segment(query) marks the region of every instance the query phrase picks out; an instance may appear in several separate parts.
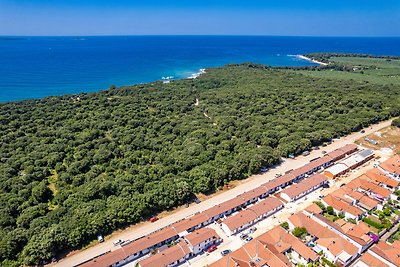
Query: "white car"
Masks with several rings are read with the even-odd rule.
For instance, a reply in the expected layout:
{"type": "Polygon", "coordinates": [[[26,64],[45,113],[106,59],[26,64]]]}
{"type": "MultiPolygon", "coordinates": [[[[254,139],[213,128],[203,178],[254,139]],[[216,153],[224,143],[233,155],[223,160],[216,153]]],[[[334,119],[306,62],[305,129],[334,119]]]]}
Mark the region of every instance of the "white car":
{"type": "Polygon", "coordinates": [[[124,240],[120,239],[117,240],[113,242],[114,246],[117,246],[124,242],[124,240]]]}

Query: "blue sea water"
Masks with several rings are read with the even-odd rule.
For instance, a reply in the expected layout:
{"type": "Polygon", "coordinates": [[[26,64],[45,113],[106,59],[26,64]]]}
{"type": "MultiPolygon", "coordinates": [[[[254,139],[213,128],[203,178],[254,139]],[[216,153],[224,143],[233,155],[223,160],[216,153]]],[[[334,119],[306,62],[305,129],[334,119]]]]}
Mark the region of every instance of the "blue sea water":
{"type": "Polygon", "coordinates": [[[230,63],[254,62],[275,66],[293,66],[312,65],[312,63],[290,56],[312,52],[341,52],[366,53],[380,55],[400,55],[400,38],[347,38],[325,37],[288,37],[254,36],[111,36],[109,37],[0,37],[0,102],[3,102],[57,95],[96,91],[109,88],[113,84],[119,86],[160,80],[164,76],[173,76],[177,78],[185,78],[203,68],[219,66],[230,63]]]}

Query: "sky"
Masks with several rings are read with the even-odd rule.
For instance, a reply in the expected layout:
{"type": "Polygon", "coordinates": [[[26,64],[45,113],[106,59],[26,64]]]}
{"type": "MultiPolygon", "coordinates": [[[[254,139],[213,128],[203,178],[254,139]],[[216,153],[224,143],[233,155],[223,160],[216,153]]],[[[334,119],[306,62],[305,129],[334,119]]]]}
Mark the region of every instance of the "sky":
{"type": "Polygon", "coordinates": [[[400,36],[400,0],[242,0],[107,0],[0,0],[0,35],[7,36],[14,36],[25,35],[31,36],[100,35],[267,35],[290,36],[400,36]]]}

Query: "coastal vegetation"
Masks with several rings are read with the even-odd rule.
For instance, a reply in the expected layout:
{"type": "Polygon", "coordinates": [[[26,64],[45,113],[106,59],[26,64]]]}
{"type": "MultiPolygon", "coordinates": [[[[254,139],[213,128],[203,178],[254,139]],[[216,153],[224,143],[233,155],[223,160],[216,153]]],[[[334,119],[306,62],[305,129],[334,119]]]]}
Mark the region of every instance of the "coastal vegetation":
{"type": "MultiPolygon", "coordinates": [[[[177,80],[167,84],[159,82],[112,89],[95,93],[80,94],[0,104],[0,261],[3,266],[19,266],[23,264],[40,264],[70,249],[80,248],[96,238],[96,234],[107,234],[116,229],[147,219],[157,213],[191,201],[197,193],[212,193],[231,180],[242,179],[280,161],[281,157],[300,153],[330,140],[359,130],[371,124],[400,115],[400,83],[393,84],[324,76],[329,70],[313,68],[309,70],[280,69],[249,63],[210,69],[203,75],[195,79],[177,80]]],[[[374,76],[372,68],[368,75],[374,76]]]]}

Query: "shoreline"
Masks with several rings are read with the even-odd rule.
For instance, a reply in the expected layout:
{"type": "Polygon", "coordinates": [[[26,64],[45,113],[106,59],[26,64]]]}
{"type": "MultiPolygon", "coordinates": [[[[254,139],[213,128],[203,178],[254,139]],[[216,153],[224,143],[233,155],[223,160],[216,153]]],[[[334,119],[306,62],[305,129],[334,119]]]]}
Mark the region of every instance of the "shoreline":
{"type": "Polygon", "coordinates": [[[303,55],[296,55],[297,58],[308,61],[321,65],[326,66],[329,64],[323,62],[312,59],[303,55]]]}
{"type": "Polygon", "coordinates": [[[192,75],[186,78],[189,79],[194,79],[200,76],[201,76],[201,75],[206,73],[206,69],[204,68],[200,68],[198,72],[191,74],[192,75]]]}

